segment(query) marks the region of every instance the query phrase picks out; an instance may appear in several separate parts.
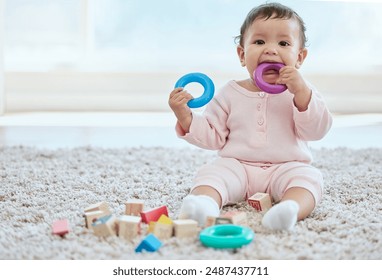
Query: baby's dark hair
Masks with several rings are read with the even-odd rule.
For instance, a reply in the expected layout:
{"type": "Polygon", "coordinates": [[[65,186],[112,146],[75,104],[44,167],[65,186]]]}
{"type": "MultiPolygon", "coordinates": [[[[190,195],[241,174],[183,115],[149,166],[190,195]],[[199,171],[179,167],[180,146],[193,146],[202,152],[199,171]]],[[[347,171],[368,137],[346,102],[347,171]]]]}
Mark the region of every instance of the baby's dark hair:
{"type": "Polygon", "coordinates": [[[284,19],[289,19],[293,18],[296,19],[300,27],[300,37],[301,47],[305,48],[307,40],[305,33],[306,29],[304,21],[302,19],[295,11],[288,7],[278,3],[267,3],[254,8],[248,13],[248,14],[241,27],[240,31],[240,35],[235,37],[235,43],[239,44],[239,45],[243,46],[243,40],[245,33],[252,24],[256,19],[262,19],[266,20],[270,18],[275,19],[273,18],[284,19]]]}

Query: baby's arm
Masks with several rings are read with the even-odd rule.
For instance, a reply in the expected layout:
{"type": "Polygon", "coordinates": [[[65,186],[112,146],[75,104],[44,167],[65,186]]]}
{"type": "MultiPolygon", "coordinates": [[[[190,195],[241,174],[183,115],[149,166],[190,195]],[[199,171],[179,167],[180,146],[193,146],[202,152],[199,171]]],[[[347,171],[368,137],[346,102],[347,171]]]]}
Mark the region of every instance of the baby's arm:
{"type": "Polygon", "coordinates": [[[294,119],[297,133],[301,139],[308,141],[318,140],[325,136],[332,124],[332,117],[328,110],[324,101],[316,90],[312,91],[311,87],[307,84],[302,76],[296,68],[291,66],[285,66],[280,71],[280,76],[277,82],[284,84],[288,87],[289,92],[294,93],[294,104],[296,108],[294,115],[294,119]]]}
{"type": "Polygon", "coordinates": [[[169,100],[169,105],[170,107],[173,111],[179,123],[183,129],[185,133],[188,133],[189,131],[192,120],[192,114],[191,109],[187,106],[187,102],[192,99],[193,99],[192,95],[188,93],[182,88],[176,88],[170,93],[169,100]]]}
{"type": "Polygon", "coordinates": [[[176,126],[176,130],[177,136],[192,144],[204,149],[219,150],[225,145],[227,136],[229,132],[227,125],[227,110],[224,110],[221,105],[216,99],[217,94],[206,107],[202,115],[193,113],[186,103],[192,98],[192,96],[180,88],[172,91],[169,100],[169,104],[178,119],[176,126]]]}

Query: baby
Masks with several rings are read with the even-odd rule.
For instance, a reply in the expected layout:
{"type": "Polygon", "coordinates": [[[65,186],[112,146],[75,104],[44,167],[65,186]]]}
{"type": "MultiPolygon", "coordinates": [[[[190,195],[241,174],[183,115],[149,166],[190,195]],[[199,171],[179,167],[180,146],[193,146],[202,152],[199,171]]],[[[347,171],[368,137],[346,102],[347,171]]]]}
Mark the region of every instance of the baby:
{"type": "Polygon", "coordinates": [[[276,204],[262,217],[262,225],[273,230],[288,230],[293,228],[298,220],[306,218],[319,203],[323,193],[323,180],[321,172],[311,165],[312,156],[306,142],[320,139],[326,135],[332,124],[332,118],[320,94],[313,86],[306,82],[299,71],[307,55],[305,31],[305,24],[298,14],[290,8],[277,3],[270,3],[256,7],[250,11],[241,27],[240,34],[237,38],[237,52],[241,65],[248,70],[248,79],[237,81],[233,80],[224,85],[207,106],[202,115],[192,112],[186,103],[194,97],[181,88],[177,88],[172,91],[169,98],[169,104],[177,119],[176,132],[179,137],[199,147],[218,151],[219,159],[200,168],[195,178],[190,194],[184,198],[179,217],[197,220],[202,227],[208,216],[219,216],[220,210],[224,205],[233,204],[248,198],[257,192],[268,193],[276,204]],[[280,94],[268,94],[260,90],[254,81],[252,75],[257,66],[264,62],[276,62],[286,65],[278,71],[270,70],[263,73],[263,80],[270,84],[286,84],[287,90],[280,94]]]}

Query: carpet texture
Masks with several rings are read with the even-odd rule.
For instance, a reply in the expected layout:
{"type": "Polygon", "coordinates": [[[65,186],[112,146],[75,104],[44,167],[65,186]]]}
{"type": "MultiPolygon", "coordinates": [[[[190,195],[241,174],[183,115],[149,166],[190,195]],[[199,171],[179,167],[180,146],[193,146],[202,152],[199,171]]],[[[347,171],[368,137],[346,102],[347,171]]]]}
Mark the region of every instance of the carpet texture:
{"type": "Polygon", "coordinates": [[[175,218],[182,199],[188,192],[193,177],[198,167],[216,158],[214,153],[198,149],[142,148],[116,149],[103,149],[87,147],[72,149],[44,150],[27,147],[2,147],[0,151],[0,259],[145,259],[294,259],[323,259],[327,260],[350,259],[382,259],[382,149],[353,150],[344,148],[314,150],[315,164],[323,173],[326,186],[322,202],[309,218],[299,222],[292,231],[274,232],[261,227],[261,216],[244,202],[224,208],[223,212],[234,210],[246,211],[249,218],[249,225],[255,233],[255,240],[247,246],[237,250],[219,250],[203,247],[197,238],[182,240],[174,238],[164,241],[158,252],[136,254],[134,250],[144,236],[139,237],[130,242],[117,237],[99,238],[84,226],[83,210],[92,203],[107,201],[115,215],[122,215],[124,211],[124,202],[131,198],[144,199],[146,209],[167,205],[170,217],[175,218]],[[63,218],[69,219],[71,230],[64,238],[50,234],[52,222],[63,218]]]}

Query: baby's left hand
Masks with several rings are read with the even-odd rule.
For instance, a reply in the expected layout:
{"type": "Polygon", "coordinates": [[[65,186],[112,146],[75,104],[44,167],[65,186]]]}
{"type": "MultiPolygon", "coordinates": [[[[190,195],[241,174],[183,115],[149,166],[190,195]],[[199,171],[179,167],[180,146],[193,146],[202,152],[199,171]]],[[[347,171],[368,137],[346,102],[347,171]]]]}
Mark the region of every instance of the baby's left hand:
{"type": "Polygon", "coordinates": [[[285,84],[290,92],[295,95],[298,95],[306,93],[310,94],[310,90],[303,78],[299,72],[295,67],[291,66],[286,66],[282,68],[281,68],[279,72],[279,78],[276,83],[279,84],[285,84]]]}
{"type": "Polygon", "coordinates": [[[276,82],[280,84],[285,84],[290,92],[294,95],[294,103],[300,112],[307,110],[310,101],[311,95],[311,89],[307,85],[299,72],[295,67],[291,66],[286,66],[281,68],[279,72],[279,78],[276,82]]]}

